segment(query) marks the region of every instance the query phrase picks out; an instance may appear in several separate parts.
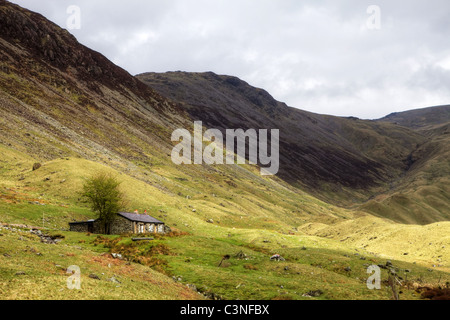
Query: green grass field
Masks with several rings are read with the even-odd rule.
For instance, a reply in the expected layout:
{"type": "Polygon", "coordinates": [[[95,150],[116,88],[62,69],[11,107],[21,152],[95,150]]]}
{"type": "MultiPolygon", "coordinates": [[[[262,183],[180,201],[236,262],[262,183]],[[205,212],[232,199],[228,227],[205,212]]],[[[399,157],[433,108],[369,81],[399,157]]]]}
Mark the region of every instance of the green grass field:
{"type": "Polygon", "coordinates": [[[190,168],[183,172],[163,165],[146,174],[138,166],[132,174],[125,174],[101,164],[77,158],[63,158],[44,163],[38,170],[32,171],[33,160],[19,152],[2,147],[3,155],[0,166],[0,222],[41,227],[44,233],[63,235],[63,239],[57,244],[44,244],[22,226],[22,231],[0,230],[0,299],[201,299],[216,297],[223,299],[300,299],[391,299],[393,293],[387,283],[388,272],[382,268],[382,290],[369,290],[366,285],[368,265],[384,265],[389,259],[397,268],[404,285],[401,289],[400,299],[421,299],[416,287],[444,285],[449,281],[449,237],[450,223],[444,222],[426,226],[413,226],[397,224],[359,212],[333,207],[301,192],[295,192],[277,180],[253,178],[251,168],[247,169],[247,175],[233,177],[233,168],[222,174],[213,173],[207,177],[192,178],[190,168]],[[83,179],[99,171],[108,171],[118,176],[128,199],[128,210],[148,210],[150,214],[164,221],[176,231],[176,236],[164,236],[147,243],[133,243],[128,236],[102,236],[68,232],[68,221],[94,218],[87,205],[78,199],[83,179]],[[81,268],[81,290],[68,290],[66,283],[69,275],[64,271],[73,264],[81,268]],[[286,261],[271,261],[270,256],[280,254],[286,261]],[[112,259],[111,252],[123,254],[124,260],[112,259]],[[311,297],[308,292],[321,290],[321,295],[311,297]],[[101,280],[90,278],[91,273],[97,275],[101,280]],[[121,283],[106,281],[112,277],[121,283]],[[224,256],[230,257],[220,264],[224,256]]]}

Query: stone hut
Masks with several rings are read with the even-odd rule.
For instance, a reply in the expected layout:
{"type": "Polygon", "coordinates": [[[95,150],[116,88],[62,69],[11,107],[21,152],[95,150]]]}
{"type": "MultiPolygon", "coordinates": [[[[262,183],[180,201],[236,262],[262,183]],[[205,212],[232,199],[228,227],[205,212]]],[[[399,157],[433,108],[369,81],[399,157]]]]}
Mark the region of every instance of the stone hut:
{"type": "MultiPolygon", "coordinates": [[[[162,234],[170,231],[169,227],[165,225],[165,223],[154,218],[146,214],[119,212],[113,221],[110,226],[110,234],[136,233],[134,234],[143,233],[141,234],[150,233],[158,233],[162,234]]],[[[96,220],[92,220],[77,222],[73,222],[69,223],[69,230],[77,232],[87,232],[99,234],[103,234],[106,233],[101,222],[97,218],[96,220]]]]}

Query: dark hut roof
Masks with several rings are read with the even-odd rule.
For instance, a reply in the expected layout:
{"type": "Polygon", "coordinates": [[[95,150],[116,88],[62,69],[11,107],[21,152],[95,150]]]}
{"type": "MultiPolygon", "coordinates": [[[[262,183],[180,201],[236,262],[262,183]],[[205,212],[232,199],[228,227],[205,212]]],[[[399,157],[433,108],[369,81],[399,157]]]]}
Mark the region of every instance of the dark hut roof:
{"type": "Polygon", "coordinates": [[[163,224],[163,222],[156,219],[146,214],[140,214],[123,212],[119,212],[118,214],[123,217],[129,220],[139,222],[150,223],[159,224],[163,224]]]}
{"type": "Polygon", "coordinates": [[[86,224],[95,222],[97,220],[92,219],[91,220],[83,221],[68,222],[70,223],[68,224],[86,224]]]}

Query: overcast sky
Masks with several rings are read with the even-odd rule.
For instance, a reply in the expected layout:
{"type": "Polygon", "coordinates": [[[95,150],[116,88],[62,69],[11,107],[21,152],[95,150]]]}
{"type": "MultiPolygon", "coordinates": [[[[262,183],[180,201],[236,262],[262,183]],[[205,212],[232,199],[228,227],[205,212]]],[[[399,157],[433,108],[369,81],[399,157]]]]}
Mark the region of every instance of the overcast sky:
{"type": "Polygon", "coordinates": [[[135,0],[120,1],[92,0],[13,0],[12,2],[39,13],[66,29],[76,26],[67,11],[69,5],[76,5],[80,10],[80,29],[69,30],[83,44],[101,53],[132,74],[147,72],[186,71],[197,72],[212,71],[219,74],[235,75],[251,85],[265,89],[276,99],[294,107],[318,113],[374,119],[398,111],[450,103],[450,0],[409,1],[397,0],[384,1],[342,0],[135,0]]]}

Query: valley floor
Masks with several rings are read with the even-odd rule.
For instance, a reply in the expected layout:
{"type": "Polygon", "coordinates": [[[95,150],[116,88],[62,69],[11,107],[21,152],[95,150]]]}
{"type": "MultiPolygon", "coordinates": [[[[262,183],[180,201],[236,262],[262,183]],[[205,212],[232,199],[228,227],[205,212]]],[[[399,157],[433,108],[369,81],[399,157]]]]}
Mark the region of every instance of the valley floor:
{"type": "Polygon", "coordinates": [[[388,280],[394,270],[400,299],[421,299],[422,287],[446,287],[450,281],[450,222],[440,222],[425,226],[403,225],[355,211],[336,208],[302,193],[297,193],[276,182],[250,178],[237,181],[235,186],[215,181],[213,175],[202,181],[177,178],[182,174],[163,167],[154,167],[150,183],[113,170],[123,181],[124,188],[133,191],[132,208],[147,208],[157,218],[166,222],[175,232],[149,242],[137,243],[131,241],[131,236],[107,236],[69,232],[67,222],[94,218],[89,208],[77,198],[84,177],[105,169],[104,165],[81,159],[62,158],[44,163],[39,170],[32,171],[33,158],[3,147],[0,165],[0,220],[3,224],[0,230],[0,299],[101,299],[184,300],[194,299],[261,300],[281,299],[286,300],[383,300],[392,299],[393,292],[388,280]],[[368,268],[373,265],[379,266],[381,273],[381,290],[371,290],[367,288],[368,268]],[[80,267],[81,290],[71,290],[66,287],[71,266],[80,267]],[[32,228],[59,240],[56,244],[45,244],[32,228]],[[274,261],[269,258],[276,254],[282,255],[284,261],[274,261]],[[123,259],[114,258],[111,253],[119,253],[123,259]]]}
{"type": "Polygon", "coordinates": [[[353,300],[392,299],[392,290],[388,283],[389,269],[383,267],[392,264],[400,281],[400,299],[421,299],[420,287],[445,287],[450,280],[445,253],[440,255],[440,267],[429,265],[433,262],[425,255],[413,251],[406,256],[394,248],[388,250],[388,254],[369,252],[380,247],[356,248],[361,243],[352,238],[342,241],[306,235],[282,235],[275,232],[260,230],[233,230],[224,228],[222,236],[215,236],[179,234],[175,236],[157,237],[154,241],[140,244],[132,242],[130,236],[106,236],[69,232],[43,231],[60,240],[55,244],[44,243],[36,232],[21,226],[3,226],[0,232],[0,299],[120,299],[157,300],[222,299],[233,300],[310,299],[353,300]],[[371,265],[381,265],[381,290],[369,290],[366,282],[369,275],[366,269],[371,265]],[[74,265],[80,268],[81,290],[69,290],[66,283],[71,275],[66,270],[74,265]],[[277,252],[285,261],[273,261],[269,258],[277,252]],[[114,258],[111,253],[121,254],[114,258]],[[230,258],[222,261],[224,255],[230,258]]]}

